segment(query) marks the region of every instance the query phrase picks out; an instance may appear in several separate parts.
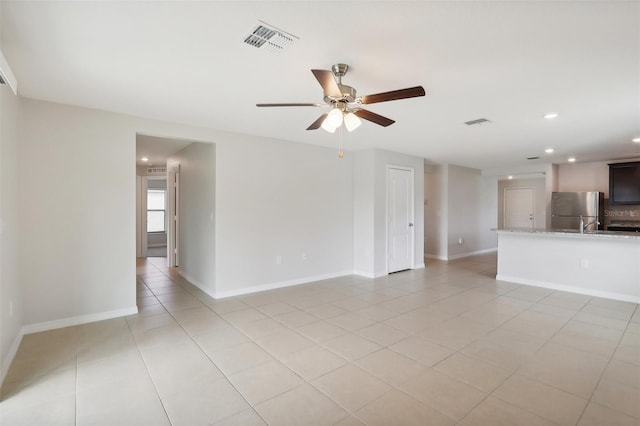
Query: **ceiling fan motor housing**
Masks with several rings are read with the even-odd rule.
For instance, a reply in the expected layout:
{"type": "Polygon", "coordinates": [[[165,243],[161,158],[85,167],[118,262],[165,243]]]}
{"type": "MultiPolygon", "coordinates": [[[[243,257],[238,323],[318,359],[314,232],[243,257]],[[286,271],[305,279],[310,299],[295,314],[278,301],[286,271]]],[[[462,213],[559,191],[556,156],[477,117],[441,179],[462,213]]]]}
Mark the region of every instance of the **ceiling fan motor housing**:
{"type": "Polygon", "coordinates": [[[356,101],[356,91],[353,87],[345,85],[338,84],[342,96],[340,97],[329,96],[325,94],[324,101],[330,104],[333,104],[339,102],[348,103],[352,103],[356,101]]]}

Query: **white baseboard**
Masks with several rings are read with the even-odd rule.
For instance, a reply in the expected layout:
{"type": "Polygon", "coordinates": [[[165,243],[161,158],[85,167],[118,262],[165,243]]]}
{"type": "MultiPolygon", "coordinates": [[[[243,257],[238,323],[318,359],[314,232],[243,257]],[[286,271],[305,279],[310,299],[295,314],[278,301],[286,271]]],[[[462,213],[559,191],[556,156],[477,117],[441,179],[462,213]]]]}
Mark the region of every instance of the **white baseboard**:
{"type": "Polygon", "coordinates": [[[3,381],[16,354],[24,335],[61,328],[105,320],[135,314],[138,312],[137,306],[132,307],[110,311],[67,318],[56,320],[37,323],[23,326],[14,340],[10,349],[7,355],[3,360],[0,373],[0,385],[3,381]]]}
{"type": "Polygon", "coordinates": [[[368,278],[373,278],[371,279],[378,277],[373,273],[357,270],[355,270],[354,269],[353,274],[356,275],[368,278]]]}
{"type": "Polygon", "coordinates": [[[269,290],[304,284],[311,282],[335,278],[352,275],[354,271],[344,271],[342,272],[337,272],[333,273],[307,277],[284,281],[253,286],[235,290],[219,291],[221,292],[216,291],[212,297],[218,299],[254,293],[269,290]]]}
{"type": "Polygon", "coordinates": [[[192,284],[201,289],[204,291],[203,285],[197,280],[182,270],[178,268],[178,274],[187,280],[192,284]]]}
{"type": "Polygon", "coordinates": [[[84,315],[56,320],[37,323],[23,326],[21,331],[24,335],[44,331],[78,325],[115,318],[134,314],[138,313],[137,305],[132,307],[126,308],[116,310],[84,315]]]}
{"type": "Polygon", "coordinates": [[[412,269],[424,269],[425,267],[425,263],[420,263],[422,264],[418,264],[414,265],[412,269]]]}
{"type": "Polygon", "coordinates": [[[459,259],[467,257],[495,252],[497,252],[497,247],[488,249],[478,250],[471,252],[464,253],[456,255],[448,256],[425,254],[425,257],[428,258],[446,261],[459,259]]]}
{"type": "Polygon", "coordinates": [[[445,256],[429,254],[425,254],[425,257],[431,259],[441,260],[445,261],[449,259],[445,256]]]}
{"type": "Polygon", "coordinates": [[[24,335],[23,326],[20,330],[14,340],[9,351],[6,356],[2,361],[0,373],[0,385],[3,383],[10,366],[14,359],[24,335]]]}
{"type": "Polygon", "coordinates": [[[187,280],[192,284],[202,291],[206,293],[208,295],[213,298],[215,298],[215,293],[208,289],[201,283],[197,280],[196,280],[188,274],[183,271],[179,269],[178,274],[187,280]]]}
{"type": "Polygon", "coordinates": [[[624,294],[612,292],[588,289],[561,284],[532,280],[516,277],[500,275],[496,275],[496,280],[505,281],[513,283],[556,290],[563,291],[597,297],[635,303],[640,303],[640,297],[624,294]]]}
{"type": "Polygon", "coordinates": [[[490,253],[495,252],[497,251],[497,247],[495,248],[486,249],[474,251],[451,256],[449,256],[447,260],[454,260],[473,256],[490,253]]]}

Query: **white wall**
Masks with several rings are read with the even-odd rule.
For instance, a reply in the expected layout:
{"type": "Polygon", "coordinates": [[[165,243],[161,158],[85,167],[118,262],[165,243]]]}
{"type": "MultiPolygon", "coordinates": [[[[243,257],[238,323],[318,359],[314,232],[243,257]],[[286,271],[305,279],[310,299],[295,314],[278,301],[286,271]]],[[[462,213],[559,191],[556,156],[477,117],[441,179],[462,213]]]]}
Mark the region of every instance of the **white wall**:
{"type": "Polygon", "coordinates": [[[480,176],[479,180],[480,202],[478,216],[478,233],[477,242],[478,240],[477,251],[485,251],[497,249],[497,236],[496,232],[491,230],[498,228],[498,194],[496,190],[498,183],[497,177],[480,176]]]}
{"type": "Polygon", "coordinates": [[[432,172],[425,174],[427,207],[425,219],[428,223],[426,256],[448,260],[494,250],[497,246],[497,237],[491,229],[497,227],[497,177],[482,175],[480,170],[453,165],[442,165],[433,168],[432,172]],[[463,244],[458,244],[461,237],[463,244]]]}
{"type": "Polygon", "coordinates": [[[559,166],[556,164],[549,164],[545,177],[545,190],[547,199],[546,200],[546,223],[551,225],[551,204],[552,192],[559,192],[559,166]]]}
{"type": "MultiPolygon", "coordinates": [[[[487,237],[491,232],[491,224],[487,223],[488,211],[492,214],[496,211],[497,200],[495,194],[495,186],[493,191],[489,191],[487,185],[483,185],[483,179],[480,170],[452,165],[448,165],[448,195],[448,258],[455,258],[497,248],[497,238],[493,243],[489,243],[487,237]],[[463,244],[458,244],[461,237],[463,244]]],[[[490,185],[495,185],[495,181],[491,180],[490,185]]],[[[493,222],[495,228],[495,218],[493,222]]]]}
{"type": "Polygon", "coordinates": [[[353,233],[354,245],[353,252],[354,272],[360,275],[367,276],[374,276],[374,260],[373,256],[374,238],[374,150],[363,150],[351,153],[353,160],[353,233]]]}
{"type": "Polygon", "coordinates": [[[447,242],[448,238],[448,165],[438,165],[432,167],[429,173],[425,173],[425,256],[440,259],[447,259],[448,246],[447,242]]]}
{"type": "Polygon", "coordinates": [[[8,369],[9,363],[14,355],[21,336],[20,332],[24,322],[23,313],[22,293],[18,263],[19,227],[18,194],[18,142],[19,138],[18,129],[20,101],[7,85],[0,85],[0,384],[8,369]]]}
{"type": "Polygon", "coordinates": [[[24,99],[20,111],[22,121],[19,154],[19,213],[26,230],[20,252],[26,323],[30,331],[115,316],[135,309],[135,190],[136,186],[135,143],[136,133],[172,138],[216,143],[216,294],[220,296],[260,289],[266,286],[290,284],[349,273],[353,270],[353,213],[352,158],[338,160],[331,149],[144,119],[112,113],[24,99]],[[281,265],[276,264],[276,256],[281,256],[281,265]]]}
{"type": "Polygon", "coordinates": [[[180,165],[179,215],[180,214],[178,251],[179,255],[179,271],[193,283],[209,294],[215,293],[215,178],[216,167],[215,145],[203,143],[192,143],[172,156],[167,163],[170,168],[180,165]]]}
{"type": "Polygon", "coordinates": [[[21,273],[25,310],[25,323],[32,326],[31,330],[73,323],[135,311],[135,133],[130,129],[127,117],[85,109],[22,99],[19,153],[19,211],[24,228],[20,248],[21,273]]]}
{"type": "Polygon", "coordinates": [[[587,163],[581,163],[565,164],[559,165],[559,172],[558,191],[565,192],[599,191],[605,193],[605,198],[608,198],[609,188],[609,170],[607,162],[591,162],[587,163]]]}
{"type": "Polygon", "coordinates": [[[498,227],[504,227],[504,191],[508,188],[522,188],[529,187],[534,189],[534,228],[545,228],[547,221],[547,205],[546,182],[546,178],[539,178],[537,179],[526,179],[504,180],[498,182],[498,227]]]}
{"type": "Polygon", "coordinates": [[[497,279],[511,282],[620,300],[636,303],[640,303],[640,238],[605,235],[590,235],[574,233],[535,233],[499,231],[498,273],[497,279]]]}
{"type": "Polygon", "coordinates": [[[352,181],[353,159],[349,152],[342,161],[337,158],[333,149],[268,139],[246,137],[242,142],[231,140],[216,140],[216,295],[220,297],[261,289],[347,274],[353,271],[353,187],[352,181]]]}

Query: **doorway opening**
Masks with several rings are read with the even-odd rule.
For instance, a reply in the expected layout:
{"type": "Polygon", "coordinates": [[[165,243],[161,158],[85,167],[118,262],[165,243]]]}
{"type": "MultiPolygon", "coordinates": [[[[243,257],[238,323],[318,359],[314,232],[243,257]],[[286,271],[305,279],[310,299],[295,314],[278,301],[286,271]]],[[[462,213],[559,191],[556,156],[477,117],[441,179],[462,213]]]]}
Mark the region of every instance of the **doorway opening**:
{"type": "Polygon", "coordinates": [[[167,178],[146,177],[146,207],[144,215],[144,227],[146,230],[146,257],[167,257],[167,245],[168,219],[167,210],[168,206],[167,191],[167,178]]]}
{"type": "Polygon", "coordinates": [[[136,139],[136,254],[137,258],[159,258],[168,266],[177,266],[178,226],[177,191],[179,166],[172,163],[171,168],[167,165],[169,160],[177,153],[192,143],[191,141],[173,139],[137,134],[136,139]]]}

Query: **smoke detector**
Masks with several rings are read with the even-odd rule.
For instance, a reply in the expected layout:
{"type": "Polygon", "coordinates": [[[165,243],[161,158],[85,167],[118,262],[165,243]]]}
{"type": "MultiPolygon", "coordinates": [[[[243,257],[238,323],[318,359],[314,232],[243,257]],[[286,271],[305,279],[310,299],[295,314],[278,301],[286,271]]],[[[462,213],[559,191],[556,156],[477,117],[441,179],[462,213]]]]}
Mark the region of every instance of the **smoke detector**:
{"type": "Polygon", "coordinates": [[[244,39],[244,43],[263,50],[274,51],[279,52],[299,38],[299,37],[285,31],[279,29],[271,25],[259,20],[257,25],[253,29],[244,39]]]}

